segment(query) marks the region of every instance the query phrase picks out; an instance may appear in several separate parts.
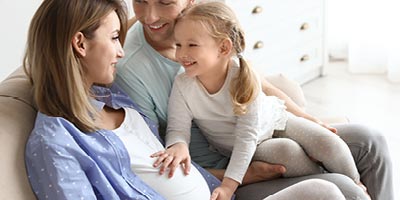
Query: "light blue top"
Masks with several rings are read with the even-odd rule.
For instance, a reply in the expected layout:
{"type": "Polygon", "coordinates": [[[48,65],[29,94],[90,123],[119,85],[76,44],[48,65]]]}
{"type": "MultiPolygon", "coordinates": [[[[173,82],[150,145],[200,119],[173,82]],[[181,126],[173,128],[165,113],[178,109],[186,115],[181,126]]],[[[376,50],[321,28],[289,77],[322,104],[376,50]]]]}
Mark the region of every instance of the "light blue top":
{"type": "Polygon", "coordinates": [[[184,71],[180,64],[164,57],[150,46],[145,39],[142,25],[139,23],[135,23],[129,31],[124,45],[125,57],[119,60],[117,67],[117,76],[115,81],[133,100],[146,115],[160,126],[160,130],[165,130],[167,122],[167,113],[168,101],[167,103],[175,76],[184,71]]]}
{"type": "MultiPolygon", "coordinates": [[[[90,133],[84,133],[70,122],[60,117],[51,117],[38,112],[34,128],[27,142],[25,156],[26,166],[30,183],[34,192],[39,199],[103,199],[107,200],[112,199],[133,199],[160,200],[164,198],[147,185],[135,174],[131,171],[130,164],[130,157],[124,145],[117,135],[113,132],[108,130],[100,130],[90,133]]],[[[143,117],[154,134],[159,138],[156,125],[144,115],[130,99],[115,85],[109,89],[100,87],[93,87],[93,91],[99,98],[93,102],[97,107],[102,108],[105,104],[113,108],[118,109],[122,107],[128,107],[137,110],[143,117]]],[[[211,191],[221,183],[205,170],[195,165],[206,180],[211,191]]]]}
{"type": "MultiPolygon", "coordinates": [[[[176,75],[184,71],[180,64],[164,57],[149,45],[144,36],[143,27],[141,23],[135,23],[128,32],[124,47],[125,53],[125,57],[120,60],[117,65],[117,70],[116,83],[137,103],[139,107],[149,118],[158,123],[160,134],[164,138],[167,121],[168,98],[172,89],[172,85],[176,75]]],[[[210,149],[207,141],[197,128],[192,128],[192,133],[191,138],[190,149],[191,159],[203,167],[212,168],[225,168],[228,162],[227,158],[210,149]]]]}

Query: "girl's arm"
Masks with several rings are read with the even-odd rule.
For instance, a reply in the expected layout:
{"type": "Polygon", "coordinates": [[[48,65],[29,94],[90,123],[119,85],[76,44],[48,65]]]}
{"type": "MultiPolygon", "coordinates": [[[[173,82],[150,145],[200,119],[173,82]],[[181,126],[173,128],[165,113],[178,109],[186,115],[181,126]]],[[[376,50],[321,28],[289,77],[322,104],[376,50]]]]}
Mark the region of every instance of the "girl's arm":
{"type": "Polygon", "coordinates": [[[336,128],[334,128],[318,119],[311,115],[307,113],[301,108],[287,95],[279,89],[270,83],[264,78],[260,80],[262,80],[262,89],[264,93],[268,96],[276,96],[282,100],[284,100],[288,111],[292,113],[297,116],[310,120],[321,125],[334,133],[338,132],[337,131],[336,128]]]}
{"type": "Polygon", "coordinates": [[[214,190],[213,194],[211,199],[230,199],[234,192],[237,188],[239,184],[243,181],[246,171],[247,171],[253,156],[256,149],[258,140],[261,134],[260,130],[264,123],[265,119],[261,112],[263,112],[261,105],[262,105],[264,95],[262,94],[257,97],[247,108],[247,112],[244,114],[237,117],[234,133],[235,138],[232,152],[231,157],[222,182],[221,186],[214,190]]]}
{"type": "Polygon", "coordinates": [[[192,116],[190,111],[186,104],[184,97],[179,87],[180,81],[178,77],[174,83],[171,92],[168,103],[168,123],[166,138],[165,136],[167,149],[164,151],[158,152],[152,155],[152,157],[159,157],[154,164],[155,168],[161,165],[160,174],[163,174],[168,167],[169,169],[169,177],[172,177],[177,167],[178,167],[182,164],[183,169],[184,167],[184,172],[187,176],[190,171],[190,166],[191,160],[189,152],[188,144],[190,143],[190,133],[192,122],[192,116]]]}

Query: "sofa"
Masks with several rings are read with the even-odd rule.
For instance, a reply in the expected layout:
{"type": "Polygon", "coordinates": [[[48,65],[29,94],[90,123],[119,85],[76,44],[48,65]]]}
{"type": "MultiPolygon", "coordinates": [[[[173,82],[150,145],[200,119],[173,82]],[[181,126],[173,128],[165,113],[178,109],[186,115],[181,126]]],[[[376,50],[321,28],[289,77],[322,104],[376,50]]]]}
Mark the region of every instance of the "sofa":
{"type": "Polygon", "coordinates": [[[37,111],[34,105],[30,88],[31,88],[29,81],[21,68],[20,68],[0,83],[0,142],[1,161],[0,170],[0,199],[25,200],[36,199],[29,184],[25,168],[24,156],[25,146],[28,136],[33,127],[37,111]]]}
{"type": "MultiPolygon", "coordinates": [[[[32,96],[30,83],[21,66],[0,83],[0,150],[1,154],[0,177],[0,200],[27,200],[36,199],[31,189],[27,176],[24,159],[25,144],[30,133],[33,127],[37,111],[32,96]]],[[[290,96],[297,104],[303,107],[305,106],[305,101],[303,93],[299,85],[281,75],[268,76],[267,79],[290,96]]],[[[243,187],[239,189],[238,199],[249,199],[247,195],[252,191],[251,187],[243,187]]]]}

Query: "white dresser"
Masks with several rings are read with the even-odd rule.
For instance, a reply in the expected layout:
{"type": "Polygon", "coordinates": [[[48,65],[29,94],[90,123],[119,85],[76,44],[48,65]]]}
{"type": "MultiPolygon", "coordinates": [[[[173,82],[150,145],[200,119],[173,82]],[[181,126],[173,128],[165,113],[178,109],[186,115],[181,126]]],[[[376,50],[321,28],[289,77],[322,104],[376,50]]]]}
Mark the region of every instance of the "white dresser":
{"type": "Polygon", "coordinates": [[[325,47],[325,29],[324,25],[325,11],[325,0],[224,0],[232,8],[233,8],[246,34],[246,48],[244,56],[251,61],[256,70],[264,74],[270,74],[281,73],[295,80],[300,83],[304,83],[321,75],[323,67],[327,59],[327,55],[325,47]]]}

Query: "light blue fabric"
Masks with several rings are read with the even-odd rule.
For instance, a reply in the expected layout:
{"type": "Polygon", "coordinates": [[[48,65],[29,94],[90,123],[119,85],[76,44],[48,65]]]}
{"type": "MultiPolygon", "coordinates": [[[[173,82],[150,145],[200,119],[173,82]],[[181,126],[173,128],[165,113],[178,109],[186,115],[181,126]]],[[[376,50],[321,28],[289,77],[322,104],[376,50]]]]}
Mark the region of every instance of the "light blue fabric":
{"type": "MultiPolygon", "coordinates": [[[[167,122],[167,112],[168,100],[175,76],[184,71],[180,64],[164,57],[152,48],[146,41],[144,37],[143,28],[140,23],[136,23],[129,31],[124,45],[125,57],[119,60],[117,67],[117,74],[115,82],[137,103],[139,107],[148,117],[159,125],[161,130],[165,130],[167,122]]],[[[163,134],[163,131],[159,133],[163,134]]]]}
{"type": "MultiPolygon", "coordinates": [[[[39,199],[144,199],[159,200],[164,199],[130,170],[130,158],[121,140],[111,131],[105,130],[101,130],[90,133],[83,133],[70,122],[61,117],[51,117],[38,112],[34,128],[27,142],[25,155],[28,177],[34,192],[39,199]]],[[[144,115],[130,99],[115,85],[110,88],[93,87],[94,95],[99,96],[98,101],[92,101],[96,106],[101,107],[105,104],[116,109],[123,107],[128,107],[133,108],[139,111],[155,135],[159,138],[156,125],[144,115]]],[[[205,170],[195,165],[206,180],[212,192],[221,183],[205,170]]]]}
{"type": "MultiPolygon", "coordinates": [[[[115,82],[136,102],[145,115],[158,124],[161,137],[165,137],[165,131],[167,124],[167,114],[168,100],[175,76],[184,71],[180,64],[164,57],[160,54],[147,43],[144,36],[143,27],[141,23],[136,23],[130,28],[124,45],[125,57],[120,60],[117,65],[117,74],[115,82]]],[[[192,160],[206,168],[226,168],[228,162],[228,158],[223,156],[209,148],[209,144],[198,128],[194,127],[191,134],[190,152],[192,160]]]]}

